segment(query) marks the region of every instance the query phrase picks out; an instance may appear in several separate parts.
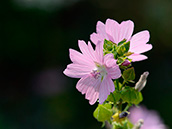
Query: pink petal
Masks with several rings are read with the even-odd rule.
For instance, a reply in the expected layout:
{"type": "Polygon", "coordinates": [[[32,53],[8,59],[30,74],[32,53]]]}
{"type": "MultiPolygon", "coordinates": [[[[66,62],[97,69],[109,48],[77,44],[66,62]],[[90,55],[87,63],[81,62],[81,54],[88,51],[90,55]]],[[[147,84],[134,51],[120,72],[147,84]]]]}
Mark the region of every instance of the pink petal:
{"type": "Polygon", "coordinates": [[[113,92],[115,89],[114,83],[113,82],[111,78],[109,77],[107,77],[107,81],[106,81],[108,89],[109,92],[113,92]]]}
{"type": "Polygon", "coordinates": [[[148,58],[147,56],[139,54],[133,54],[131,55],[127,58],[132,59],[132,63],[133,62],[144,60],[148,58]]]}
{"type": "Polygon", "coordinates": [[[93,33],[90,35],[90,39],[95,45],[100,41],[100,37],[99,34],[93,33]]]}
{"type": "Polygon", "coordinates": [[[107,67],[114,67],[112,66],[116,65],[116,60],[114,59],[114,55],[112,54],[106,54],[104,57],[104,62],[107,67]]]}
{"type": "Polygon", "coordinates": [[[105,39],[109,40],[105,29],[105,24],[99,21],[98,20],[96,28],[97,32],[98,35],[99,33],[100,40],[103,40],[104,42],[104,38],[105,39]]]}
{"type": "Polygon", "coordinates": [[[94,67],[87,66],[89,65],[84,65],[76,64],[72,63],[72,64],[67,65],[67,67],[64,71],[63,73],[68,76],[71,77],[76,78],[80,78],[84,76],[89,74],[93,68],[94,67]]]}
{"type": "Polygon", "coordinates": [[[99,94],[98,90],[99,92],[100,81],[101,83],[100,79],[96,79],[90,75],[89,75],[87,76],[86,76],[80,79],[77,84],[76,87],[78,90],[79,91],[83,94],[86,94],[86,99],[88,99],[90,104],[91,104],[91,105],[95,103],[98,98],[99,94]]]}
{"type": "MultiPolygon", "coordinates": [[[[78,44],[80,49],[83,54],[87,59],[88,60],[93,63],[95,63],[93,61],[94,59],[93,54],[95,53],[92,53],[92,51],[90,51],[86,43],[84,42],[86,41],[80,40],[79,39],[78,44]]],[[[93,46],[89,46],[91,50],[93,49],[91,49],[92,47],[93,46]]],[[[91,44],[90,43],[90,45],[91,45],[91,44]]]]}
{"type": "Polygon", "coordinates": [[[107,40],[109,39],[106,33],[105,29],[105,25],[100,21],[98,21],[96,27],[96,29],[97,33],[94,33],[90,35],[90,38],[93,43],[96,44],[101,41],[102,42],[104,42],[104,39],[108,39],[107,40]]]}
{"type": "Polygon", "coordinates": [[[69,51],[70,55],[69,55],[72,62],[75,63],[81,64],[85,65],[86,64],[90,66],[93,66],[94,65],[92,61],[91,63],[88,59],[89,58],[87,58],[82,54],[76,51],[77,50],[69,49],[69,51]]]}
{"type": "Polygon", "coordinates": [[[133,36],[132,37],[130,41],[130,50],[129,51],[133,49],[135,48],[133,47],[136,47],[142,44],[146,44],[149,40],[150,36],[149,31],[145,30],[146,31],[142,31],[138,33],[133,36]]]}
{"type": "Polygon", "coordinates": [[[103,44],[99,42],[96,46],[95,51],[96,62],[102,64],[103,64],[103,44]]]}
{"type": "Polygon", "coordinates": [[[118,43],[119,41],[119,34],[120,28],[119,27],[119,23],[114,20],[110,19],[107,19],[105,25],[106,25],[105,28],[107,34],[109,38],[109,40],[110,40],[115,43],[118,43]]]}
{"type": "Polygon", "coordinates": [[[143,53],[152,49],[152,45],[150,44],[141,44],[140,46],[136,46],[130,49],[130,52],[133,52],[138,54],[143,53]]]}
{"type": "Polygon", "coordinates": [[[112,67],[107,69],[108,73],[109,76],[113,79],[117,79],[121,77],[121,72],[118,65],[116,65],[112,67]]]}
{"type": "Polygon", "coordinates": [[[88,49],[89,53],[92,58],[93,61],[97,60],[96,59],[95,52],[90,42],[88,40],[88,49]]]}
{"type": "Polygon", "coordinates": [[[134,27],[134,23],[130,20],[126,21],[123,21],[120,25],[120,29],[119,42],[123,40],[124,39],[126,39],[128,41],[130,38],[133,32],[134,27]]]}
{"type": "Polygon", "coordinates": [[[99,103],[102,104],[107,98],[110,93],[110,92],[115,90],[116,89],[112,87],[114,87],[114,84],[111,83],[113,82],[109,80],[109,77],[104,77],[104,78],[100,86],[99,97],[99,103]]]}
{"type": "Polygon", "coordinates": [[[118,65],[116,64],[116,60],[114,58],[113,54],[106,54],[104,57],[104,62],[107,68],[108,75],[113,79],[117,79],[118,78],[121,76],[121,72],[118,65]]]}

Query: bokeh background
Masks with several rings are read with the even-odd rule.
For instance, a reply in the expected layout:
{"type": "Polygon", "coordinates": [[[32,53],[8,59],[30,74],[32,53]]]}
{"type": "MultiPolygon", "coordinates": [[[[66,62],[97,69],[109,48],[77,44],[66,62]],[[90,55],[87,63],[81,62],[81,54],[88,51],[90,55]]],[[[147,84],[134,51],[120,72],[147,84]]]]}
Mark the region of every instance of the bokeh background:
{"type": "Polygon", "coordinates": [[[67,77],[62,73],[66,66],[70,62],[68,48],[79,50],[76,40],[81,39],[88,41],[91,33],[96,31],[96,24],[98,20],[104,22],[108,18],[116,19],[119,22],[130,19],[134,21],[135,25],[134,33],[144,30],[149,30],[151,35],[150,43],[153,44],[153,49],[145,54],[150,58],[142,62],[133,63],[136,73],[136,82],[144,71],[150,71],[147,85],[143,91],[144,100],[142,104],[146,105],[148,109],[157,110],[164,121],[170,127],[172,127],[172,110],[172,48],[172,0],[113,0],[5,0],[0,2],[0,12],[1,16],[0,23],[0,107],[0,128],[3,129],[98,129],[102,126],[91,116],[97,105],[90,106],[87,100],[85,100],[83,95],[76,90],[75,85],[78,79],[72,79],[67,77]]]}

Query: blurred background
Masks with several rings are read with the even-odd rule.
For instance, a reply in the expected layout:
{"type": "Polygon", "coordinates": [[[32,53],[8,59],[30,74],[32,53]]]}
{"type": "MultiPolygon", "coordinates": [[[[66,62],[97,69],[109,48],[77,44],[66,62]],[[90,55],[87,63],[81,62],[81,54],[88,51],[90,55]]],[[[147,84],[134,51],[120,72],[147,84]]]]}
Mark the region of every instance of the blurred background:
{"type": "Polygon", "coordinates": [[[172,0],[134,0],[130,1],[124,0],[40,0],[5,0],[0,2],[0,12],[1,16],[0,23],[0,107],[0,128],[3,129],[99,129],[101,125],[92,115],[96,105],[90,106],[88,102],[81,93],[76,90],[75,86],[78,79],[72,79],[63,75],[63,71],[70,62],[68,49],[71,48],[78,50],[77,40],[82,39],[88,42],[90,34],[96,31],[96,24],[98,20],[104,22],[108,18],[116,19],[119,22],[130,19],[134,21],[135,25],[134,33],[144,30],[149,30],[151,35],[150,43],[153,44],[153,49],[145,54],[150,58],[142,62],[133,63],[136,73],[136,82],[144,71],[150,71],[147,84],[143,91],[144,100],[142,104],[146,105],[148,109],[157,110],[164,121],[170,127],[172,127],[172,110],[172,55],[172,0]]]}

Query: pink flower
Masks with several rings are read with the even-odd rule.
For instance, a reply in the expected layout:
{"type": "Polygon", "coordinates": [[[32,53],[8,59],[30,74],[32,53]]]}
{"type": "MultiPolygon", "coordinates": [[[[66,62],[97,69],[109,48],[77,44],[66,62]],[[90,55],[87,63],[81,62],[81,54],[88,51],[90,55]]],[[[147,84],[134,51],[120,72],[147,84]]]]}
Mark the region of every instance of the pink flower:
{"type": "Polygon", "coordinates": [[[127,58],[133,59],[132,60],[133,62],[137,61],[141,61],[142,60],[147,59],[147,56],[140,54],[143,53],[152,49],[152,45],[150,44],[146,44],[149,40],[150,37],[149,32],[150,31],[144,30],[146,31],[142,31],[132,36],[133,31],[134,27],[134,23],[130,20],[126,21],[124,21],[120,24],[114,20],[110,19],[107,19],[105,24],[99,21],[97,23],[97,27],[96,29],[97,33],[94,33],[90,35],[90,37],[91,41],[95,44],[97,44],[99,41],[104,42],[104,39],[109,40],[117,44],[121,41],[125,39],[128,41],[130,41],[130,47],[129,52],[133,52],[134,53],[127,58]]]}
{"type": "Polygon", "coordinates": [[[113,57],[113,54],[107,54],[103,57],[103,48],[101,44],[97,43],[95,50],[93,48],[90,42],[88,42],[88,46],[84,41],[78,41],[78,44],[80,49],[82,53],[80,53],[72,49],[69,49],[70,54],[70,58],[72,62],[72,63],[68,65],[66,69],[64,70],[64,74],[70,77],[77,78],[81,78],[78,82],[76,86],[77,89],[83,94],[85,94],[85,98],[89,100],[89,102],[91,105],[95,103],[98,98],[99,98],[99,103],[101,104],[106,100],[108,95],[115,90],[115,87],[113,82],[112,79],[116,79],[120,77],[121,76],[121,72],[118,65],[117,66],[116,61],[113,57]]]}
{"type": "Polygon", "coordinates": [[[139,119],[143,119],[144,121],[144,122],[140,129],[167,129],[167,128],[163,123],[161,119],[156,111],[146,109],[144,106],[140,106],[142,107],[137,108],[139,107],[132,107],[130,110],[129,120],[134,124],[136,124],[139,119]]]}

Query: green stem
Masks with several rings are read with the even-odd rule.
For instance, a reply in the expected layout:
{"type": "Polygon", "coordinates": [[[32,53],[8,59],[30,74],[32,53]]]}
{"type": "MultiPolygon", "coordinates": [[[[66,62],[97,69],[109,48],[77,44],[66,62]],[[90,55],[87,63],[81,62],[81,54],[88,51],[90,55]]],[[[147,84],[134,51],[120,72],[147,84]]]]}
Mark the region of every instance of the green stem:
{"type": "Polygon", "coordinates": [[[118,91],[120,90],[119,87],[119,81],[120,80],[116,79],[116,83],[118,91]]]}
{"type": "Polygon", "coordinates": [[[127,111],[132,105],[131,104],[127,104],[127,105],[124,110],[125,111],[127,111]]]}

